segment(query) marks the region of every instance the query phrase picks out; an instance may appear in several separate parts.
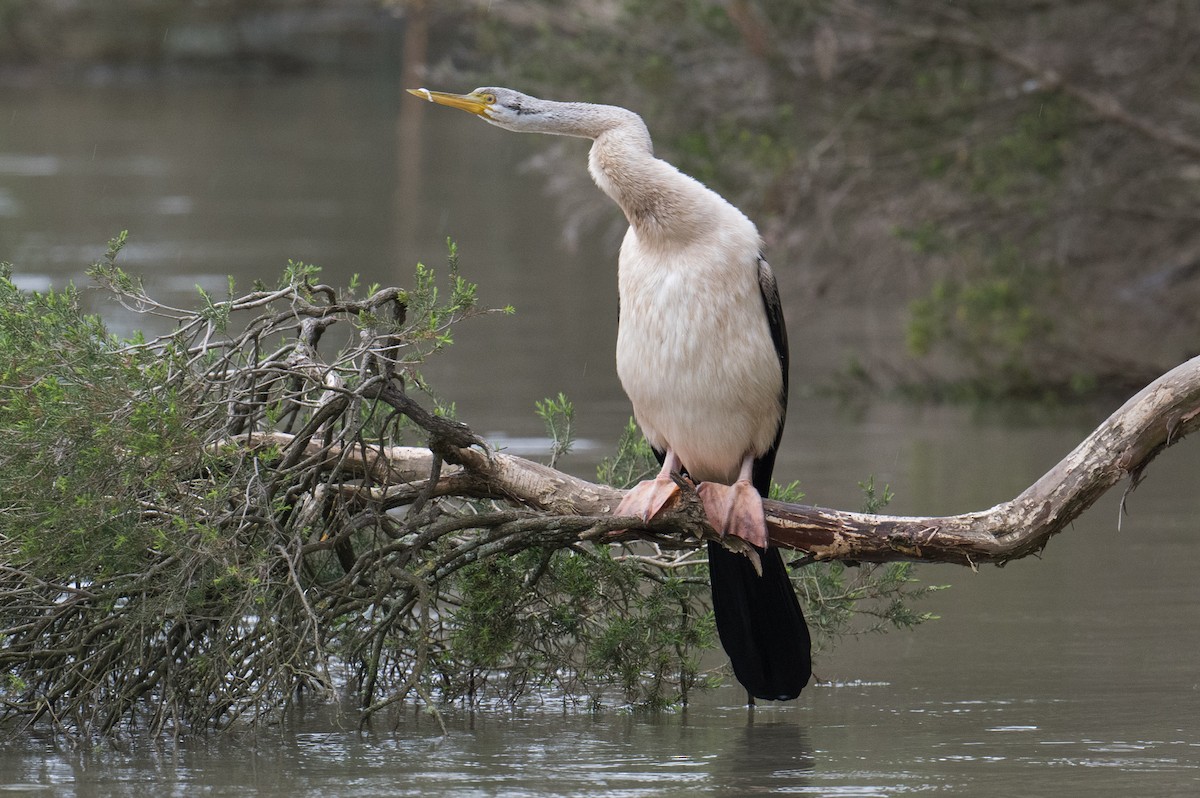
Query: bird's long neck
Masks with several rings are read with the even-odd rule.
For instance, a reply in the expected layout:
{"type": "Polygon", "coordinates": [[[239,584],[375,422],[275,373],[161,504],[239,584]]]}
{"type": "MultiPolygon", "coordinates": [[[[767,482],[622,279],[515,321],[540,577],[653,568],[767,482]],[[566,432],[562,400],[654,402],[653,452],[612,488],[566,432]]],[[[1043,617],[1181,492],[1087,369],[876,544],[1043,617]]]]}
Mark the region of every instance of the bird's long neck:
{"type": "Polygon", "coordinates": [[[594,142],[589,155],[589,171],[597,185],[620,206],[635,231],[645,240],[689,240],[712,225],[714,217],[735,209],[707,187],[654,156],[649,132],[640,116],[624,108],[598,104],[543,102],[537,121],[520,130],[591,138],[594,142]]]}
{"type": "Polygon", "coordinates": [[[720,200],[700,184],[654,156],[650,135],[641,117],[626,109],[610,106],[594,106],[604,111],[596,114],[597,126],[590,132],[594,142],[589,155],[589,171],[597,185],[621,208],[631,225],[641,236],[652,237],[670,234],[688,236],[696,225],[703,224],[704,207],[711,200],[720,200]]]}

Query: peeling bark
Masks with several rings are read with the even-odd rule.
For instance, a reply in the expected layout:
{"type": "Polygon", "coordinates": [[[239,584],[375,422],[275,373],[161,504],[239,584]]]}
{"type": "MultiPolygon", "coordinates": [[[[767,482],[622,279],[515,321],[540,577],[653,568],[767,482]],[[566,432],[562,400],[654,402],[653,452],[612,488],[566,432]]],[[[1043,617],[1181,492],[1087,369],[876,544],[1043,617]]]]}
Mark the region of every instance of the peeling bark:
{"type": "MultiPolygon", "coordinates": [[[[1040,551],[1050,539],[1126,476],[1134,488],[1155,456],[1200,426],[1200,360],[1199,356],[1168,372],[1131,398],[1054,467],[1014,499],[980,511],[942,517],[913,517],[873,515],[770,501],[764,503],[773,544],[805,553],[804,561],[930,561],[962,564],[1001,563],[1040,551]]],[[[503,453],[460,448],[453,451],[454,464],[442,465],[434,485],[428,484],[435,460],[431,450],[417,447],[358,448],[348,453],[309,442],[307,455],[325,457],[356,469],[401,499],[415,491],[434,496],[454,495],[511,500],[548,515],[595,517],[598,525],[612,529],[611,514],[624,492],[582,480],[538,463],[503,453]]],[[[716,534],[685,507],[676,507],[655,520],[646,531],[657,535],[683,531],[709,538],[716,534]]],[[[288,447],[293,436],[274,433],[239,437],[228,444],[288,447]]]]}

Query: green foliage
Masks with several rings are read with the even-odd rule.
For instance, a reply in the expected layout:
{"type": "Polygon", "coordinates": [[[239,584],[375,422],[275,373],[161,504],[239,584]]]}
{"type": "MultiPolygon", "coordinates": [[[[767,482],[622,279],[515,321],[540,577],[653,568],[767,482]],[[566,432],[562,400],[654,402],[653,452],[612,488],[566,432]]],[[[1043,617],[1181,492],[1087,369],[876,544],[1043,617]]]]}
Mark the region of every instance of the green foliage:
{"type": "Polygon", "coordinates": [[[598,467],[597,478],[601,483],[621,488],[627,488],[651,476],[660,469],[652,449],[641,433],[634,419],[630,417],[620,436],[615,457],[605,458],[598,467]]]}
{"type": "MultiPolygon", "coordinates": [[[[840,639],[848,635],[908,628],[937,618],[935,614],[917,612],[912,606],[930,594],[946,587],[924,585],[917,579],[913,563],[894,563],[883,565],[848,565],[841,562],[810,563],[793,571],[793,582],[802,601],[816,651],[829,649],[840,639]]],[[[873,475],[858,484],[864,495],[863,513],[876,514],[883,510],[894,497],[888,485],[878,488],[873,475]]],[[[772,484],[771,499],[798,504],[805,496],[794,482],[786,486],[772,484]]]]}
{"type": "Polygon", "coordinates": [[[864,504],[861,512],[872,514],[877,514],[889,504],[894,497],[889,485],[884,485],[881,490],[876,487],[874,475],[871,475],[866,481],[862,481],[857,484],[864,495],[864,504]]]}
{"type": "Polygon", "coordinates": [[[599,633],[590,645],[588,663],[598,682],[615,681],[630,702],[636,696],[639,704],[652,708],[687,702],[691,690],[698,686],[710,686],[716,682],[700,672],[700,653],[715,645],[715,622],[701,598],[708,593],[706,582],[693,571],[687,576],[678,573],[665,579],[638,582],[647,586],[627,591],[604,623],[597,628],[599,633]]]}
{"type": "Polygon", "coordinates": [[[785,485],[773,482],[769,494],[769,498],[778,501],[790,503],[798,503],[804,499],[806,494],[800,490],[799,481],[794,481],[785,485]]]}
{"type": "Polygon", "coordinates": [[[771,116],[758,121],[754,128],[746,127],[738,118],[724,118],[707,127],[686,130],[668,141],[676,162],[681,169],[707,184],[717,186],[734,186],[752,176],[784,174],[796,167],[801,154],[800,146],[789,133],[795,123],[791,106],[779,105],[771,116]]]}
{"type": "Polygon", "coordinates": [[[1040,97],[1012,119],[1007,129],[988,139],[981,140],[970,152],[965,167],[970,190],[1001,201],[1019,198],[1032,211],[1045,212],[1044,200],[1053,190],[1065,166],[1072,132],[1079,125],[1075,106],[1063,96],[1048,97],[1040,97]]]}
{"type": "Polygon", "coordinates": [[[421,263],[417,263],[414,286],[404,297],[410,316],[424,321],[422,329],[410,328],[408,332],[418,341],[427,344],[421,351],[421,359],[426,358],[453,342],[451,328],[453,324],[477,306],[477,285],[466,280],[459,274],[457,245],[447,238],[448,256],[448,286],[451,294],[446,302],[442,300],[435,272],[421,263]]]}
{"type": "Polygon", "coordinates": [[[175,473],[199,466],[199,443],[184,422],[192,408],[164,378],[176,364],[171,356],[160,358],[123,350],[97,318],[80,313],[76,289],[27,294],[15,288],[8,268],[0,278],[0,427],[7,443],[0,451],[0,496],[4,496],[0,522],[0,537],[19,547],[21,561],[29,561],[43,577],[82,573],[93,579],[141,566],[146,546],[162,546],[174,551],[175,542],[138,522],[144,502],[181,505],[175,473]]]}
{"type": "Polygon", "coordinates": [[[911,604],[934,592],[946,589],[946,585],[922,585],[914,576],[913,563],[897,563],[852,566],[837,561],[806,569],[812,573],[798,584],[805,602],[807,618],[817,651],[828,648],[832,642],[849,635],[884,632],[892,628],[907,628],[939,618],[936,614],[916,612],[911,604]]]}
{"type": "Polygon", "coordinates": [[[930,221],[926,221],[913,227],[893,227],[893,236],[904,242],[915,252],[925,255],[933,255],[949,253],[954,247],[954,240],[936,224],[930,221]]]}
{"type": "Polygon", "coordinates": [[[74,734],[109,734],[119,724],[139,717],[152,729],[201,729],[271,713],[305,692],[326,696],[335,688],[330,661],[372,676],[367,697],[393,683],[377,669],[409,655],[398,629],[417,611],[420,579],[405,570],[435,563],[438,550],[398,546],[389,508],[413,499],[387,494],[386,473],[356,471],[350,451],[368,453],[396,443],[427,443],[431,434],[462,435],[458,427],[422,410],[405,392],[421,359],[445,345],[449,326],[474,312],[475,288],[451,269],[444,294],[430,269],[418,268],[415,290],[372,289],[362,301],[320,284],[317,266],[290,261],[278,287],[220,299],[200,293],[198,311],[181,311],[158,303],[116,263],[126,238],[123,232],[88,273],[129,308],[177,317],[177,330],[154,341],[114,339],[97,318],[81,313],[75,288],[32,294],[17,289],[7,265],[0,270],[0,490],[0,709],[28,718],[52,717],[58,729],[74,734]],[[336,322],[354,328],[343,349],[324,359],[321,333],[336,322]],[[357,547],[366,556],[347,582],[357,547]]]}
{"type": "MultiPolygon", "coordinates": [[[[915,576],[915,566],[911,563],[851,564],[836,562],[814,564],[803,569],[797,585],[806,607],[806,615],[817,651],[827,648],[844,636],[908,628],[939,618],[934,613],[916,611],[912,605],[934,592],[947,589],[948,585],[923,585],[915,576]]],[[[864,495],[863,513],[877,514],[891,502],[893,494],[887,484],[879,490],[873,475],[858,484],[864,495]]]]}
{"type": "MultiPolygon", "coordinates": [[[[876,97],[882,119],[890,119],[916,152],[929,152],[922,165],[931,190],[971,205],[970,216],[956,215],[922,219],[895,228],[896,236],[930,264],[948,264],[952,273],[930,279],[928,294],[910,303],[906,336],[909,352],[921,359],[936,351],[966,376],[949,376],[935,386],[942,397],[977,398],[1031,395],[1047,378],[1039,367],[1053,351],[1045,343],[1057,333],[1057,281],[1044,253],[1047,232],[1058,221],[1047,214],[1064,188],[1061,184],[1073,138],[1081,125],[1074,101],[1061,95],[1023,97],[1007,108],[1003,119],[992,118],[983,98],[994,77],[987,66],[960,52],[929,51],[929,62],[914,71],[911,85],[900,83],[876,97]],[[954,152],[930,141],[959,142],[954,152]]],[[[929,391],[928,379],[913,384],[913,389],[929,391]]]]}
{"type": "Polygon", "coordinates": [[[908,349],[917,356],[926,356],[937,350],[947,350],[968,368],[960,390],[972,391],[977,396],[1026,395],[1037,390],[1040,380],[1033,367],[1035,360],[1031,347],[1045,349],[1053,331],[1052,319],[1041,310],[1041,302],[1053,289],[1054,283],[1046,270],[1025,262],[1015,248],[1003,244],[996,246],[983,245],[973,250],[978,266],[972,278],[960,276],[945,277],[935,281],[929,295],[911,303],[907,337],[908,349]]]}
{"type": "Polygon", "coordinates": [[[453,643],[439,669],[458,675],[446,683],[449,694],[471,694],[487,688],[512,700],[533,689],[556,687],[568,695],[588,694],[593,707],[605,702],[605,690],[616,687],[627,702],[654,708],[686,700],[690,691],[702,682],[698,654],[713,645],[714,623],[698,598],[706,592],[703,581],[693,575],[654,579],[637,561],[617,555],[607,546],[576,547],[563,550],[532,549],[461,570],[454,588],[462,600],[451,621],[453,643]]]}
{"type": "Polygon", "coordinates": [[[560,457],[569,452],[574,442],[574,406],[561,391],[557,397],[540,400],[535,403],[535,411],[543,421],[552,444],[549,466],[554,467],[560,457]]]}

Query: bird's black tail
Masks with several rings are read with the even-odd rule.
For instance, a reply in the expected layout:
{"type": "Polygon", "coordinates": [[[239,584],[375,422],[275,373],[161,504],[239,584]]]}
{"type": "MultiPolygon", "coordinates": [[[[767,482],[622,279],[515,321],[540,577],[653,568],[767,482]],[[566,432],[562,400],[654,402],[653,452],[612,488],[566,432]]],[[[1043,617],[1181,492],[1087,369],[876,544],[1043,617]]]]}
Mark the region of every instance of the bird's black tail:
{"type": "Polygon", "coordinates": [[[731,551],[710,540],[708,550],[713,606],[718,634],[738,679],[754,697],[772,700],[789,700],[797,697],[811,677],[810,634],[779,550],[773,547],[760,551],[762,570],[761,577],[746,556],[731,551]]]}

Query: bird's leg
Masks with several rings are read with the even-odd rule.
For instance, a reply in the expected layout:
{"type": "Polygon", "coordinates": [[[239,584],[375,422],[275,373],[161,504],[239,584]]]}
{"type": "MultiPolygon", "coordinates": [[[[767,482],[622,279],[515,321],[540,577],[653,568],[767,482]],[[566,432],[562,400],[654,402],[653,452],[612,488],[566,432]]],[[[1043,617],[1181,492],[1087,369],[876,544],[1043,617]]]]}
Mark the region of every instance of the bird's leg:
{"type": "Polygon", "coordinates": [[[615,516],[636,516],[647,522],[653,518],[673,499],[679,494],[680,490],[671,475],[680,470],[680,462],[676,454],[668,448],[662,467],[654,479],[641,482],[628,491],[614,513],[615,516]]]}
{"type": "Polygon", "coordinates": [[[729,534],[742,539],[760,548],[767,548],[769,540],[761,497],[750,481],[753,467],[753,458],[748,454],[743,460],[738,478],[731,486],[706,481],[697,488],[710,523],[722,535],[729,534]]]}

